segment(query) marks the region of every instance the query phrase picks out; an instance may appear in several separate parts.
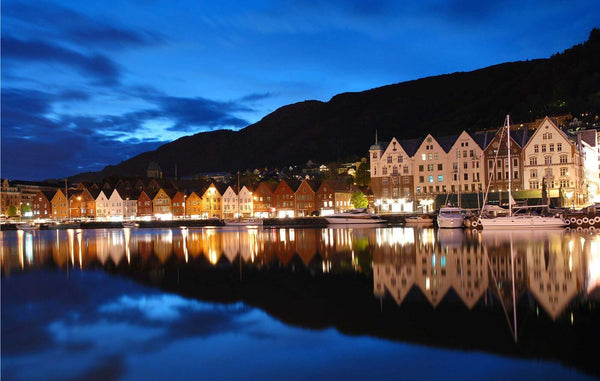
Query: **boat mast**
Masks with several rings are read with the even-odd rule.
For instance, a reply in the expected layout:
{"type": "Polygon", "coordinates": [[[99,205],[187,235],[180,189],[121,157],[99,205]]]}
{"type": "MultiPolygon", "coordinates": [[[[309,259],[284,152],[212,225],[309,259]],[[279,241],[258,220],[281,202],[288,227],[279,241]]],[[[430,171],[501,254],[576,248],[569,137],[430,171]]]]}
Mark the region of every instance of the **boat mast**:
{"type": "Polygon", "coordinates": [[[510,141],[511,140],[510,133],[510,128],[509,115],[506,116],[507,134],[507,141],[508,157],[507,155],[508,161],[508,195],[509,211],[509,215],[512,216],[512,204],[511,199],[512,201],[511,190],[511,180],[512,176],[511,161],[510,150],[511,146],[510,141]]]}
{"type": "Polygon", "coordinates": [[[461,187],[460,161],[460,151],[461,150],[457,149],[457,164],[458,184],[458,206],[460,209],[461,205],[461,196],[460,198],[461,191],[461,187]]]}

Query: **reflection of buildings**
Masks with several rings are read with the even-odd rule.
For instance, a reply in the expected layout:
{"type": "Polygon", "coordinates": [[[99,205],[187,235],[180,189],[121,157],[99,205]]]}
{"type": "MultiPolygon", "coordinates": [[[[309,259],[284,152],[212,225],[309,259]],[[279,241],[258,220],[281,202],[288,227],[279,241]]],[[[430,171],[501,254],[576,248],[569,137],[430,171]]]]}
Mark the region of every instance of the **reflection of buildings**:
{"type": "Polygon", "coordinates": [[[327,229],[226,229],[205,228],[188,230],[174,229],[131,229],[65,230],[22,232],[0,232],[3,274],[51,265],[61,268],[84,268],[97,265],[122,267],[146,262],[153,266],[161,266],[169,263],[199,261],[203,266],[224,265],[240,260],[257,268],[265,266],[305,266],[312,272],[354,271],[361,270],[368,275],[372,257],[374,295],[381,298],[387,293],[400,305],[412,291],[425,296],[432,306],[438,306],[450,292],[454,293],[471,309],[485,296],[488,289],[510,310],[513,302],[512,287],[514,270],[516,298],[526,295],[556,320],[580,291],[597,298],[600,282],[600,235],[585,235],[536,232],[482,232],[472,237],[460,230],[446,230],[399,228],[355,229],[349,228],[327,229]],[[511,256],[511,238],[515,256],[513,262],[511,256]]]}
{"type": "Polygon", "coordinates": [[[373,255],[374,289],[375,295],[381,297],[387,290],[397,303],[401,303],[415,285],[433,306],[437,306],[452,288],[468,307],[472,308],[484,293],[488,285],[488,274],[482,253],[481,246],[464,241],[464,233],[459,230],[440,230],[436,237],[434,229],[423,229],[416,231],[411,228],[394,228],[381,231],[377,238],[377,248],[373,255]]]}

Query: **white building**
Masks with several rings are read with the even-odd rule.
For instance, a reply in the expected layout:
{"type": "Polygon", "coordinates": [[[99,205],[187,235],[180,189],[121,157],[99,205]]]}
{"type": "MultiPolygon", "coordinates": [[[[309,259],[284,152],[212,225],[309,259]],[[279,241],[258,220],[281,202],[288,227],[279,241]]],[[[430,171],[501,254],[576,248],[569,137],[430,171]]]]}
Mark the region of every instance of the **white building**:
{"type": "Polygon", "coordinates": [[[239,217],[239,213],[238,196],[235,188],[231,186],[228,186],[222,197],[222,215],[224,219],[235,218],[239,217]]]}
{"type": "Polygon", "coordinates": [[[245,186],[243,186],[238,194],[238,210],[239,216],[244,217],[251,217],[253,214],[253,194],[250,189],[245,186]]]}
{"type": "Polygon", "coordinates": [[[101,190],[95,200],[96,202],[96,214],[97,218],[101,219],[107,217],[109,212],[109,199],[105,193],[105,190],[101,190]]]}

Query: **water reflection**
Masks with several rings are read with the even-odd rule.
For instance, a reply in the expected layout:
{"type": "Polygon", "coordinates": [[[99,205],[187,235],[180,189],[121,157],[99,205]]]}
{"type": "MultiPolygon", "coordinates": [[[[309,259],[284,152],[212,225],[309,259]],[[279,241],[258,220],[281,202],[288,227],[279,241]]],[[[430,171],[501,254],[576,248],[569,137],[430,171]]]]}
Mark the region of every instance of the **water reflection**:
{"type": "Polygon", "coordinates": [[[115,229],[17,232],[1,232],[2,246],[1,254],[3,275],[8,277],[11,272],[41,268],[52,264],[60,268],[88,268],[98,264],[102,266],[130,266],[133,260],[181,263],[201,260],[212,266],[236,263],[258,268],[265,266],[303,266],[319,273],[340,272],[357,272],[373,276],[373,292],[376,298],[391,297],[399,306],[411,295],[422,296],[435,308],[447,299],[457,296],[469,310],[479,303],[487,304],[492,299],[498,300],[507,311],[513,310],[514,301],[534,299],[552,319],[557,319],[577,295],[597,300],[600,277],[600,235],[589,235],[551,231],[493,232],[470,233],[452,229],[442,230],[392,227],[372,229],[193,229],[115,229]]]}

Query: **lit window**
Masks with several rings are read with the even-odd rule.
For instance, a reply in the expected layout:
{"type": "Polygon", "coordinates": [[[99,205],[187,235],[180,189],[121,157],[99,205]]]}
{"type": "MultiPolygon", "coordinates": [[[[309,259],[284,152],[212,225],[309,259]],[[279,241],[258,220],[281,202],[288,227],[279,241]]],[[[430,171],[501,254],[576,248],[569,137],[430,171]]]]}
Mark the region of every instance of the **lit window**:
{"type": "Polygon", "coordinates": [[[429,175],[429,183],[433,183],[434,182],[434,178],[433,175],[429,175]]]}

